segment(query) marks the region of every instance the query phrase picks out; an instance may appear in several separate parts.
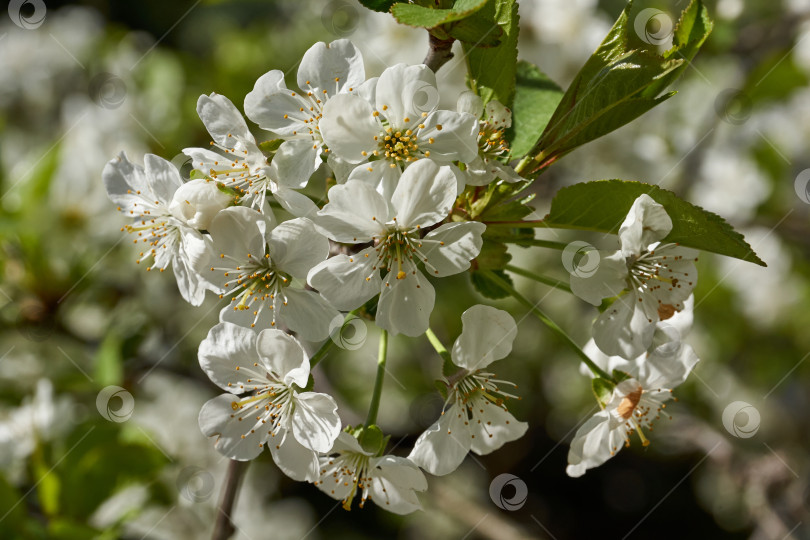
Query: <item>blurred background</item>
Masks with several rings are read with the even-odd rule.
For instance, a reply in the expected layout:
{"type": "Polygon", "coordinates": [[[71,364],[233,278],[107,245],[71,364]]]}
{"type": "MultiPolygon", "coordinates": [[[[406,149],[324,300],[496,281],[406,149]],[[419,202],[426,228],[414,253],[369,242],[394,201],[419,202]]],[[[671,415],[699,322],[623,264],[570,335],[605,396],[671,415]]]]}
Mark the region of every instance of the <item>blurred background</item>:
{"type": "MultiPolygon", "coordinates": [[[[170,275],[144,272],[100,181],[103,165],[122,150],[136,163],[149,151],[184,166],[181,148],[207,144],[208,137],[194,110],[198,95],[215,91],[231,98],[238,107],[259,76],[271,69],[284,69],[293,83],[298,59],[316,41],[349,37],[363,51],[369,76],[396,62],[419,63],[427,49],[425,33],[395,24],[390,16],[369,12],[353,0],[12,2],[0,22],[0,538],[192,539],[209,537],[227,464],[198,430],[199,406],[218,392],[197,366],[196,347],[216,320],[219,305],[212,296],[198,309],[183,302],[170,275]]],[[[527,436],[486,457],[470,456],[453,475],[432,479],[422,499],[425,510],[403,518],[380,511],[373,504],[348,512],[310,485],[292,482],[278,472],[267,453],[250,465],[234,514],[237,539],[368,538],[697,538],[810,539],[810,361],[810,233],[810,156],[806,150],[810,134],[810,0],[706,0],[716,24],[710,40],[675,87],[680,94],[637,121],[561,160],[536,181],[538,215],[544,214],[556,189],[578,181],[615,178],[655,183],[725,217],[744,234],[768,268],[714,256],[700,257],[694,328],[688,338],[702,360],[669,409],[674,419],[658,423],[649,448],[637,444],[578,480],[564,475],[569,440],[594,407],[588,380],[579,373],[576,358],[515,302],[495,302],[521,321],[513,355],[494,365],[499,378],[520,382],[521,400],[510,409],[531,426],[527,436]],[[529,492],[522,505],[511,503],[524,484],[529,492]]],[[[622,0],[523,0],[521,4],[520,57],[536,64],[562,86],[567,85],[625,7],[622,0]]],[[[425,339],[392,339],[390,365],[379,421],[401,455],[437,417],[443,401],[432,387],[442,364],[425,339]]],[[[332,353],[316,372],[316,389],[336,393],[345,425],[363,420],[370,393],[377,338],[370,324],[366,335],[357,331],[357,350],[332,353]]],[[[593,309],[567,294],[516,277],[517,288],[536,301],[581,344],[588,340],[593,309]]],[[[431,323],[447,345],[460,333],[460,313],[480,301],[465,275],[443,280],[431,323]]],[[[557,252],[514,247],[514,265],[566,278],[557,252]]],[[[464,84],[464,64],[459,53],[437,76],[449,109],[464,84]]],[[[686,1],[651,4],[676,19],[686,1]]],[[[579,236],[601,247],[613,247],[615,238],[579,236]]]]}

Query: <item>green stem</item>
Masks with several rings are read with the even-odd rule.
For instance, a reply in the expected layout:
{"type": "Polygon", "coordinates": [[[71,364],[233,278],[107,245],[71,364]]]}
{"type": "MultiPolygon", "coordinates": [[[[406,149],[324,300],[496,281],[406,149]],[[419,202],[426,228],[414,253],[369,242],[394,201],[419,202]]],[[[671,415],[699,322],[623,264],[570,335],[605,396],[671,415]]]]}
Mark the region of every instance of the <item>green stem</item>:
{"type": "Polygon", "coordinates": [[[376,377],[373,392],[372,399],[369,408],[367,418],[365,424],[365,428],[375,424],[379,407],[383,384],[387,354],[388,338],[388,334],[386,330],[382,330],[380,337],[376,377]]]}
{"type": "Polygon", "coordinates": [[[531,163],[532,159],[532,157],[527,155],[528,156],[524,156],[515,168],[515,172],[519,174],[531,163]]]}
{"type": "Polygon", "coordinates": [[[504,269],[515,274],[519,275],[550,286],[567,292],[572,293],[569,285],[562,281],[544,276],[507,264],[504,269]]]}
{"type": "Polygon", "coordinates": [[[452,362],[451,355],[447,349],[432,330],[429,327],[425,334],[431,344],[439,355],[446,361],[452,362]]]}
{"type": "Polygon", "coordinates": [[[515,243],[523,245],[543,247],[563,251],[568,245],[567,243],[547,240],[537,239],[510,238],[501,240],[503,243],[515,243]]]}
{"type": "Polygon", "coordinates": [[[525,306],[542,322],[570,347],[596,376],[611,380],[612,377],[593,362],[581,348],[569,337],[565,331],[546,315],[535,305],[519,293],[507,282],[491,271],[484,271],[488,278],[495,283],[525,306]]]}

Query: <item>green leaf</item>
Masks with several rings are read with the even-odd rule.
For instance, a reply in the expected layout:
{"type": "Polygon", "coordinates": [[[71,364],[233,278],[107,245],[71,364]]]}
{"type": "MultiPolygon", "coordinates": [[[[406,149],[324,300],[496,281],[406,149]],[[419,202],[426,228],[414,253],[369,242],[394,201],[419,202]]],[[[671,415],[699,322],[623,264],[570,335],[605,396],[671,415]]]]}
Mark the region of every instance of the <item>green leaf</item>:
{"type": "Polygon", "coordinates": [[[674,94],[660,95],[683,71],[705,41],[713,25],[700,0],[693,0],[683,13],[675,31],[673,48],[660,55],[635,34],[633,13],[637,11],[632,2],[629,3],[603,42],[582,68],[564,95],[538,142],[531,151],[535,156],[535,164],[531,168],[531,173],[537,172],[569,152],[628,123],[669,98],[674,94]]]}
{"type": "Polygon", "coordinates": [[[284,141],[284,139],[273,139],[266,141],[260,142],[258,145],[262,152],[271,153],[277,151],[278,149],[284,141]]]}
{"type": "Polygon", "coordinates": [[[515,80],[517,57],[518,24],[519,20],[517,0],[492,0],[478,13],[492,25],[479,37],[479,42],[483,42],[491,33],[502,32],[501,44],[496,47],[488,48],[477,47],[475,43],[465,43],[464,48],[469,68],[470,86],[482,99],[486,103],[494,99],[507,106],[511,106],[515,90],[515,80]]]}
{"type": "Polygon", "coordinates": [[[767,266],[754,252],[750,245],[721,217],[683,200],[670,191],[646,183],[618,180],[603,180],[578,184],[560,189],[552,201],[550,213],[543,220],[548,227],[581,229],[609,233],[617,233],[635,199],[642,194],[647,194],[666,209],[673,223],[673,228],[663,241],[679,243],[684,246],[728,256],[755,263],[762,266],[767,266]]]}
{"type": "Polygon", "coordinates": [[[473,263],[473,267],[479,270],[499,270],[504,268],[513,257],[507,251],[507,247],[504,243],[486,240],[482,243],[482,248],[478,256],[473,263]]]}
{"type": "Polygon", "coordinates": [[[496,27],[495,31],[491,31],[492,27],[492,23],[476,14],[443,27],[449,36],[463,43],[470,44],[477,47],[494,47],[500,44],[503,35],[503,31],[500,27],[496,27]]]}
{"type": "Polygon", "coordinates": [[[615,388],[615,384],[610,380],[602,378],[594,378],[592,381],[592,389],[593,393],[603,410],[606,407],[612,396],[613,391],[615,388]]]}
{"type": "Polygon", "coordinates": [[[375,11],[382,12],[389,12],[391,8],[396,2],[396,0],[359,0],[362,5],[367,8],[375,11]]]}
{"type": "MultiPolygon", "coordinates": [[[[470,273],[472,284],[476,291],[486,298],[493,299],[501,299],[510,296],[509,292],[501,288],[498,284],[493,282],[486,274],[486,271],[474,271],[470,273]]],[[[511,285],[514,283],[511,278],[507,273],[502,270],[493,270],[492,272],[511,285]]]]}
{"type": "Polygon", "coordinates": [[[121,354],[122,341],[120,337],[117,333],[111,331],[105,337],[99,347],[96,354],[95,359],[94,382],[103,387],[114,385],[120,385],[123,380],[123,360],[121,354]]]}
{"type": "Polygon", "coordinates": [[[561,100],[563,95],[562,89],[535,66],[529,62],[521,61],[517,63],[515,96],[512,105],[512,125],[505,135],[510,143],[512,157],[527,155],[539,138],[561,100]]]}
{"type": "Polygon", "coordinates": [[[402,2],[393,5],[391,12],[398,22],[406,25],[431,29],[449,23],[462,20],[472,15],[483,7],[489,0],[458,0],[451,9],[440,9],[402,2]]]}

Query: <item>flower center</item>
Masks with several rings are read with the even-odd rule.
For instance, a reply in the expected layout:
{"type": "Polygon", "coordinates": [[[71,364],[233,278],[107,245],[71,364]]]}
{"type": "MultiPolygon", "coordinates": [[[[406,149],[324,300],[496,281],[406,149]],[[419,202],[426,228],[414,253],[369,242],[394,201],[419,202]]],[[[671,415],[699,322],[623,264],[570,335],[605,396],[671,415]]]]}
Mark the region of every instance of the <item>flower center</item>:
{"type": "Polygon", "coordinates": [[[632,416],[633,412],[640,401],[643,391],[642,387],[640,386],[635,390],[625,395],[617,408],[617,414],[625,420],[629,419],[632,416]]]}
{"type": "Polygon", "coordinates": [[[388,127],[380,137],[379,143],[379,152],[394,165],[395,163],[404,162],[410,162],[418,159],[419,148],[416,136],[410,128],[403,131],[398,130],[388,127]]]}
{"type": "MultiPolygon", "coordinates": [[[[359,490],[361,494],[361,501],[358,507],[363,508],[364,504],[369,497],[368,491],[372,481],[369,471],[370,460],[369,456],[351,452],[346,452],[333,457],[324,458],[320,461],[323,467],[320,472],[320,481],[314,484],[327,484],[334,482],[334,487],[343,486],[352,486],[349,492],[343,500],[342,505],[345,510],[350,510],[354,498],[359,490]]],[[[335,495],[335,488],[330,492],[335,495]]]]}
{"type": "Polygon", "coordinates": [[[267,253],[263,258],[254,257],[250,252],[247,256],[247,262],[237,260],[224,254],[220,254],[220,259],[224,265],[220,267],[211,266],[211,271],[222,271],[227,279],[222,286],[230,290],[220,295],[220,299],[227,295],[233,295],[230,302],[235,303],[233,309],[238,311],[253,310],[254,320],[250,327],[254,327],[263,309],[268,309],[273,311],[271,326],[276,326],[276,310],[279,300],[283,305],[287,305],[288,300],[283,290],[292,283],[291,277],[275,268],[267,253]],[[236,265],[228,265],[226,261],[230,261],[236,265]]]}

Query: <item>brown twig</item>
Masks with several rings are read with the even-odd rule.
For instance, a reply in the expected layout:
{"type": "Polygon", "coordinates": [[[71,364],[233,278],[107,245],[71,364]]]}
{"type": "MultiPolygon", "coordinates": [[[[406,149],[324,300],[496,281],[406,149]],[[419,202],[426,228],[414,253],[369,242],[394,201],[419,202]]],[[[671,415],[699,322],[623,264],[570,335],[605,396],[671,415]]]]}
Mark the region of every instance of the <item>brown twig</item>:
{"type": "Polygon", "coordinates": [[[219,505],[213,533],[212,540],[226,540],[232,536],[235,530],[231,517],[241,480],[248,467],[249,462],[245,461],[241,461],[231,460],[228,467],[219,505]]]}
{"type": "Polygon", "coordinates": [[[448,61],[454,56],[451,50],[454,40],[453,38],[447,39],[440,39],[429,33],[429,50],[423,62],[426,65],[435,73],[448,61]]]}

